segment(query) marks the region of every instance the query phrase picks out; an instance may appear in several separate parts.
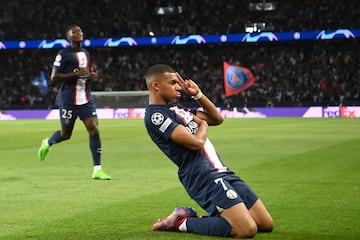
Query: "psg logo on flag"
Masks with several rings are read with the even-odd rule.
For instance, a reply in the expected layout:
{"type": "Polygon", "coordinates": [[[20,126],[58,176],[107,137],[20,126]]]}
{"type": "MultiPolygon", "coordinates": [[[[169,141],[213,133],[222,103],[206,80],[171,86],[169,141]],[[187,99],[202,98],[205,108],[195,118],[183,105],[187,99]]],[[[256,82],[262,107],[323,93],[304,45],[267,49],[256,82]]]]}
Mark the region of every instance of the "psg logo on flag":
{"type": "Polygon", "coordinates": [[[255,79],[253,75],[250,70],[244,67],[236,66],[228,64],[230,63],[224,62],[224,79],[225,95],[227,96],[231,96],[241,92],[245,90],[249,87],[254,83],[255,79]]]}
{"type": "Polygon", "coordinates": [[[249,81],[249,79],[247,73],[242,69],[235,66],[229,66],[226,71],[226,78],[227,84],[229,88],[236,89],[243,88],[249,81]]]}

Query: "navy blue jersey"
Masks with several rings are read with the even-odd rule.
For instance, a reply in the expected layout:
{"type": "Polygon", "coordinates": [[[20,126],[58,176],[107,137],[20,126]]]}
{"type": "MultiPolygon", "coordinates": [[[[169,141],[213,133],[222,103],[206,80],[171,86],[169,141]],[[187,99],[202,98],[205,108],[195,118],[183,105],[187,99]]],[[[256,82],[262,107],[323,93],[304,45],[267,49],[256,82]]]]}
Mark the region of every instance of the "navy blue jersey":
{"type": "MultiPolygon", "coordinates": [[[[59,101],[65,104],[80,105],[86,104],[91,100],[91,96],[90,89],[87,83],[87,77],[76,77],[63,81],[59,89],[59,101]]],[[[89,67],[90,63],[89,52],[85,49],[77,50],[71,47],[63,49],[61,49],[58,53],[53,64],[53,66],[57,72],[62,73],[66,73],[75,72],[79,70],[79,68],[84,68],[89,67]]]]}
{"type": "Polygon", "coordinates": [[[198,125],[194,120],[194,115],[196,111],[182,108],[180,105],[149,105],[146,109],[144,120],[149,135],[154,142],[179,168],[178,175],[180,180],[191,197],[193,197],[201,191],[204,187],[215,179],[228,174],[233,174],[223,163],[218,155],[209,139],[207,139],[203,149],[197,151],[191,150],[170,140],[170,136],[174,129],[180,124],[186,127],[187,130],[193,134],[198,130],[198,125]]]}

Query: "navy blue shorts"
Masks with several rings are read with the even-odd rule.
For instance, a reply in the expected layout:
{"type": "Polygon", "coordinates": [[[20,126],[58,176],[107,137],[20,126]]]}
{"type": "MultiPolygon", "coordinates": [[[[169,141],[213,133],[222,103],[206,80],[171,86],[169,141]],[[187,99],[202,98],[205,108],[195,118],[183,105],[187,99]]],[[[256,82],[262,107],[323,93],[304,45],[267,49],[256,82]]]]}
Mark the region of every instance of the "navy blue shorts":
{"type": "Polygon", "coordinates": [[[205,189],[195,196],[193,198],[202,208],[206,210],[209,216],[219,216],[222,211],[231,207],[239,203],[243,202],[249,210],[255,203],[259,198],[245,182],[234,174],[229,174],[216,179],[205,189]]]}
{"type": "Polygon", "coordinates": [[[70,105],[64,104],[59,107],[60,115],[60,120],[62,125],[73,125],[75,121],[78,117],[82,120],[83,120],[87,118],[96,118],[97,116],[95,103],[92,101],[82,105],[70,105]]]}

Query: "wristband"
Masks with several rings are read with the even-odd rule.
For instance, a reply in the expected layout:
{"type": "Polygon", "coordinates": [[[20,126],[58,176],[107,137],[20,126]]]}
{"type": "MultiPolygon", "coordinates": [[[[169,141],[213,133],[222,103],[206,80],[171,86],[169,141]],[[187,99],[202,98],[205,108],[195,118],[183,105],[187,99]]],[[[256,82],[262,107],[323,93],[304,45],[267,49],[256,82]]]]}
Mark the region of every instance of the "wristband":
{"type": "Polygon", "coordinates": [[[203,94],[200,89],[199,91],[196,95],[191,97],[191,98],[195,100],[199,100],[203,95],[203,94]]]}

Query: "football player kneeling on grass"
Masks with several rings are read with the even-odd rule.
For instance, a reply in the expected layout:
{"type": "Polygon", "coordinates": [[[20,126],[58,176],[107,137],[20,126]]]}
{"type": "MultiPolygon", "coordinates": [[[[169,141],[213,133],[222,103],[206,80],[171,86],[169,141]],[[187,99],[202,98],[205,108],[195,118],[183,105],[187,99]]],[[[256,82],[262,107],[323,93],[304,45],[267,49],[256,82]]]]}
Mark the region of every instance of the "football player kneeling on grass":
{"type": "Polygon", "coordinates": [[[146,75],[146,81],[149,92],[149,104],[146,109],[144,121],[149,135],[153,141],[178,167],[178,175],[181,182],[190,196],[209,214],[205,217],[199,217],[192,207],[177,207],[169,216],[159,219],[151,229],[159,231],[180,231],[212,236],[247,238],[253,237],[259,232],[271,232],[273,228],[273,221],[271,216],[260,199],[245,182],[225,166],[207,136],[208,126],[221,124],[224,119],[215,106],[202,92],[197,84],[189,79],[184,80],[174,69],[167,65],[158,64],[149,68],[146,75]],[[194,110],[183,108],[178,102],[183,92],[191,96],[204,110],[194,110]]]}

